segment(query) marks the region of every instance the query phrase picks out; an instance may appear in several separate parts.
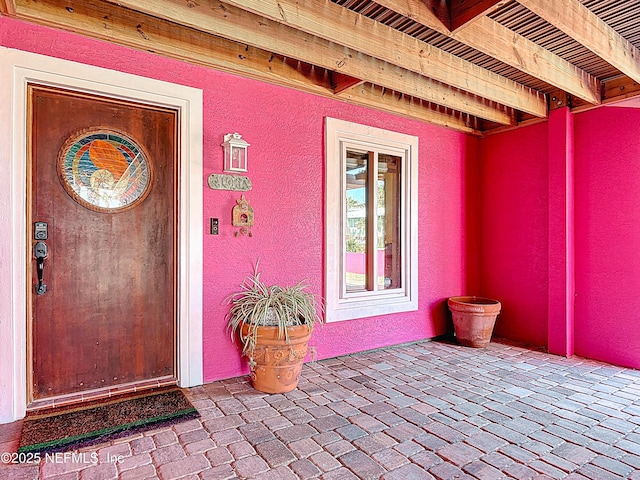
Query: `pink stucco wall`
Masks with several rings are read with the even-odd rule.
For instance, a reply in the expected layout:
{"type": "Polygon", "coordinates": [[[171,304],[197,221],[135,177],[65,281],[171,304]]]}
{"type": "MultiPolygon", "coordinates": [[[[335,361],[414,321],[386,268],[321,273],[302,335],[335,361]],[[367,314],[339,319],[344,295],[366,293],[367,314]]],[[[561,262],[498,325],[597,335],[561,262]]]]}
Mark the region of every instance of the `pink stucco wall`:
{"type": "Polygon", "coordinates": [[[418,136],[420,144],[419,173],[419,310],[410,313],[332,323],[317,331],[312,340],[318,359],[436,336],[445,332],[447,324],[445,301],[448,296],[477,291],[479,277],[477,247],[466,240],[475,235],[478,225],[479,204],[475,195],[477,140],[462,134],[395,116],[267,84],[50,29],[0,17],[0,45],[200,88],[204,91],[204,185],[208,174],[222,172],[222,150],[220,146],[224,133],[239,132],[249,143],[249,174],[254,188],[246,195],[254,209],[256,222],[252,236],[235,237],[231,221],[231,210],[240,194],[205,188],[203,198],[205,235],[203,275],[204,297],[204,378],[208,381],[240,375],[247,371],[225,330],[226,296],[234,290],[260,257],[264,281],[291,284],[305,278],[312,290],[320,295],[323,291],[324,151],[323,123],[326,116],[362,123],[418,136]],[[208,235],[208,224],[211,217],[220,219],[220,236],[208,235]]]}
{"type": "Polygon", "coordinates": [[[640,241],[640,109],[607,107],[577,115],[575,119],[576,205],[576,257],[575,338],[576,354],[634,368],[640,368],[640,257],[639,253],[640,241]]]}
{"type": "Polygon", "coordinates": [[[482,220],[480,240],[481,252],[480,256],[481,286],[482,295],[500,300],[502,304],[502,312],[498,318],[494,333],[499,336],[536,345],[546,345],[547,340],[548,266],[548,193],[547,128],[546,123],[489,136],[481,140],[480,153],[482,188],[482,220]]]}
{"type": "Polygon", "coordinates": [[[565,355],[573,354],[629,367],[640,368],[640,324],[637,310],[640,306],[640,254],[640,109],[609,106],[582,113],[552,112],[550,121],[512,131],[486,137],[480,141],[482,209],[480,280],[482,294],[502,300],[503,309],[496,326],[496,335],[541,346],[565,355]]]}
{"type": "MultiPolygon", "coordinates": [[[[212,112],[233,110],[222,95],[237,96],[237,109],[242,112],[235,120],[220,118],[212,135],[219,139],[227,130],[239,130],[251,145],[249,157],[250,175],[254,188],[247,196],[253,205],[256,222],[252,237],[234,237],[232,228],[228,227],[230,210],[238,195],[230,192],[206,190],[204,197],[205,216],[220,217],[223,227],[221,236],[205,236],[205,310],[207,314],[205,352],[217,352],[204,362],[207,379],[225,378],[245,371],[235,349],[224,334],[224,317],[227,307],[220,301],[238,285],[257,257],[261,258],[265,281],[290,283],[304,277],[317,293],[323,292],[323,257],[324,149],[323,122],[325,116],[366,123],[373,126],[420,136],[419,181],[419,259],[420,309],[416,312],[327,324],[315,333],[311,343],[318,359],[435,336],[444,333],[446,319],[445,298],[464,289],[465,271],[460,246],[461,238],[465,238],[465,221],[460,193],[463,187],[465,158],[475,156],[474,144],[466,136],[388,115],[285,89],[225,75],[225,89],[206,93],[219,103],[212,112]]],[[[212,171],[220,171],[219,148],[213,145],[210,152],[212,171]]]]}

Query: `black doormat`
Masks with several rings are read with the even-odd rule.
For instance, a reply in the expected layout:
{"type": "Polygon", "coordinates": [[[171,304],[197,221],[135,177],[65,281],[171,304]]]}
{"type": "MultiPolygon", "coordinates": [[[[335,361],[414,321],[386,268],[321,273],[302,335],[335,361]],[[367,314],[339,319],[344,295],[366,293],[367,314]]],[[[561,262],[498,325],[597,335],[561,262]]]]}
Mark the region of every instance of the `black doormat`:
{"type": "Polygon", "coordinates": [[[198,412],[180,390],[176,387],[158,389],[132,395],[68,407],[61,407],[28,413],[23,423],[18,453],[43,453],[74,449],[159,426],[199,416],[198,412]]]}

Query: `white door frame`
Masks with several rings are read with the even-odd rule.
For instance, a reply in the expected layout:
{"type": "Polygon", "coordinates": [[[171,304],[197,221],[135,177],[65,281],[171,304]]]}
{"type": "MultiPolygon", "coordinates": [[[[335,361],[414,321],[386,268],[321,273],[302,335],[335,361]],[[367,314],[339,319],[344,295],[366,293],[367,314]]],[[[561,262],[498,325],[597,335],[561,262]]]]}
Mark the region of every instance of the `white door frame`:
{"type": "Polygon", "coordinates": [[[0,47],[0,171],[0,263],[0,424],[23,418],[26,412],[27,388],[27,291],[33,287],[27,275],[27,204],[27,127],[27,84],[33,83],[64,88],[176,109],[179,123],[178,210],[178,311],[177,366],[178,386],[185,387],[200,385],[203,381],[202,322],[202,242],[203,230],[202,185],[202,90],[7,48],[0,47]]]}

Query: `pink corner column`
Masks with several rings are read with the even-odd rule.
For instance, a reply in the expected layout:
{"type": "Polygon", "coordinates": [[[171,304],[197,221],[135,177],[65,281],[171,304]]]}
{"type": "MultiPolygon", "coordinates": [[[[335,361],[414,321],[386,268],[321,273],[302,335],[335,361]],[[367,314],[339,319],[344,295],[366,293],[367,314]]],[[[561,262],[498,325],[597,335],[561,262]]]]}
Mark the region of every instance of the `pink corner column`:
{"type": "Polygon", "coordinates": [[[575,277],[574,224],[574,139],[573,116],[567,107],[550,111],[548,123],[548,189],[549,193],[548,262],[548,348],[550,353],[571,357],[574,353],[574,311],[575,277]]]}

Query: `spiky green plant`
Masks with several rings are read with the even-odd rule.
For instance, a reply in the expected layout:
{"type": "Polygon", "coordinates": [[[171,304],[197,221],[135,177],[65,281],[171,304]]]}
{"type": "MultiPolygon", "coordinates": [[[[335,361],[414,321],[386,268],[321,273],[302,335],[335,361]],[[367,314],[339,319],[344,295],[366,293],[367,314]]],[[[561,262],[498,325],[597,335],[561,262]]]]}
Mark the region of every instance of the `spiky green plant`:
{"type": "Polygon", "coordinates": [[[251,361],[256,344],[258,332],[258,326],[278,326],[278,337],[289,343],[289,327],[304,325],[311,331],[316,323],[323,323],[324,305],[312,292],[308,291],[308,286],[302,281],[292,286],[266,285],[260,278],[259,261],[256,261],[253,273],[245,277],[240,285],[240,291],[233,293],[226,298],[227,303],[231,305],[226,317],[228,330],[231,336],[232,341],[239,335],[243,346],[242,354],[248,357],[251,361]],[[246,336],[242,334],[242,327],[245,323],[248,327],[246,336]]]}

